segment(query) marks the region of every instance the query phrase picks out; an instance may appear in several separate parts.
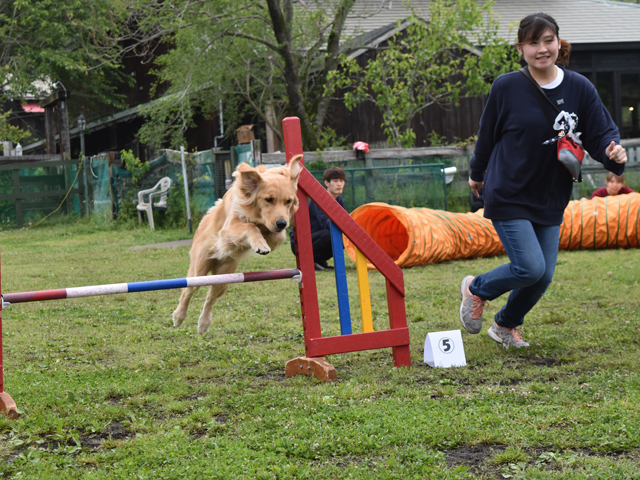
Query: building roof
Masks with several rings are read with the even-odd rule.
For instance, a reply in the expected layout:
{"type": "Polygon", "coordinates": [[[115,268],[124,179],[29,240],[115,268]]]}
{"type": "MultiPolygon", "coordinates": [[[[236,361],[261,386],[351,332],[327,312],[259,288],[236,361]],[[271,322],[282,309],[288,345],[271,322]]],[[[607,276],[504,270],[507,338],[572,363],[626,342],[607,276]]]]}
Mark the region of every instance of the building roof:
{"type": "MultiPolygon", "coordinates": [[[[515,43],[518,23],[526,15],[537,12],[544,12],[555,18],[560,28],[560,36],[574,45],[585,44],[640,42],[640,5],[618,1],[594,0],[495,0],[494,11],[497,15],[500,23],[499,36],[515,43]]],[[[402,0],[367,0],[357,3],[345,26],[345,33],[349,35],[370,34],[357,40],[360,45],[375,45],[388,38],[390,30],[400,21],[405,19],[411,14],[402,0]],[[381,32],[380,38],[370,38],[373,31],[381,32]]],[[[429,19],[429,0],[412,0],[412,4],[419,16],[429,19]]]]}
{"type": "MultiPolygon", "coordinates": [[[[141,106],[139,105],[93,121],[87,122],[85,129],[87,135],[123,122],[127,122],[131,121],[139,116],[139,110],[141,106]]],[[[35,151],[46,146],[46,140],[42,139],[27,145],[23,146],[23,152],[35,151]]],[[[80,130],[78,126],[73,126],[70,123],[69,128],[70,139],[80,136],[80,130]]],[[[55,134],[56,141],[59,141],[59,134],[55,134]]]]}

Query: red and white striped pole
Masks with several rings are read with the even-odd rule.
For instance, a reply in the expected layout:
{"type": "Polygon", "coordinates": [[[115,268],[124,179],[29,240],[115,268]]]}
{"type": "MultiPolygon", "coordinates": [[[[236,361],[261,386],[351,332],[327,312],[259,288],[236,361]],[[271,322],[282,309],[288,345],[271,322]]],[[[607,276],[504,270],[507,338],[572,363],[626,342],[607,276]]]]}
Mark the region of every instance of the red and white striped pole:
{"type": "Polygon", "coordinates": [[[82,297],[151,291],[190,287],[196,287],[225,284],[242,283],[283,279],[293,279],[301,282],[301,272],[297,269],[278,270],[201,276],[138,282],[101,285],[48,290],[2,294],[0,281],[0,411],[4,412],[9,418],[16,419],[18,415],[16,404],[3,388],[2,333],[2,306],[8,306],[12,304],[40,301],[82,297]]]}

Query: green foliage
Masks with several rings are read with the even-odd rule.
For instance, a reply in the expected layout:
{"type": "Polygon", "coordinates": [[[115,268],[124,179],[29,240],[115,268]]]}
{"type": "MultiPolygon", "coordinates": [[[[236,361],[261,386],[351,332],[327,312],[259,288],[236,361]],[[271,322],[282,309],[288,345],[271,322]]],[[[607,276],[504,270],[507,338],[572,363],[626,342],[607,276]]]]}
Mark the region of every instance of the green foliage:
{"type": "Polygon", "coordinates": [[[489,0],[479,5],[475,0],[434,0],[430,6],[430,21],[425,23],[414,10],[406,22],[406,29],[400,34],[390,39],[388,46],[362,68],[355,59],[344,57],[343,70],[330,72],[326,88],[327,94],[344,89],[344,102],[350,110],[363,101],[373,102],[383,114],[383,128],[390,144],[407,148],[414,146],[416,137],[411,124],[416,115],[431,104],[458,104],[460,96],[488,93],[491,81],[499,74],[513,70],[517,65],[517,52],[507,41],[497,36],[498,23],[493,13],[493,2],[489,0]],[[482,51],[478,52],[475,45],[483,45],[482,51]]]}
{"type": "Polygon", "coordinates": [[[121,49],[121,41],[128,32],[130,0],[94,0],[90,2],[71,0],[3,0],[0,5],[0,93],[3,97],[20,98],[26,95],[44,96],[50,92],[52,82],[60,80],[67,90],[72,90],[75,101],[70,104],[71,110],[80,102],[96,114],[105,109],[122,106],[124,97],[116,92],[116,87],[125,80],[117,71],[121,49]]]}
{"type": "Polygon", "coordinates": [[[442,135],[440,135],[436,132],[435,131],[431,131],[427,136],[429,147],[435,147],[447,145],[447,140],[446,136],[442,135]]]}
{"type": "Polygon", "coordinates": [[[323,160],[321,159],[317,159],[319,160],[312,161],[305,165],[308,170],[313,171],[323,171],[327,169],[328,167],[327,163],[323,160]]]}
{"type": "MultiPolygon", "coordinates": [[[[133,201],[128,199],[121,199],[118,204],[118,209],[117,216],[113,223],[114,228],[124,228],[133,229],[138,227],[138,211],[136,207],[137,204],[133,201]]],[[[146,220],[143,213],[143,221],[146,220]]]]}
{"type": "Polygon", "coordinates": [[[465,139],[459,139],[458,137],[454,137],[454,145],[460,147],[464,147],[474,145],[477,141],[477,135],[473,135],[465,139]]]}
{"type": "Polygon", "coordinates": [[[150,170],[150,165],[148,161],[142,161],[133,154],[132,150],[122,150],[120,153],[124,168],[132,173],[132,186],[139,186],[141,181],[150,170]]]}
{"type": "Polygon", "coordinates": [[[321,132],[320,137],[318,141],[318,151],[326,150],[330,148],[341,147],[345,148],[346,137],[342,136],[338,136],[336,131],[329,127],[324,127],[321,132]]]}
{"type": "Polygon", "coordinates": [[[330,98],[324,90],[326,74],[338,67],[338,53],[345,16],[353,7],[355,0],[309,0],[302,6],[292,0],[257,2],[249,0],[216,0],[205,2],[178,0],[170,3],[140,2],[138,14],[141,30],[162,37],[172,48],[156,60],[158,85],[168,86],[167,94],[144,111],[151,124],[144,127],[140,137],[145,141],[177,143],[197,114],[213,115],[223,103],[226,132],[233,132],[246,114],[270,126],[283,142],[281,127],[284,116],[295,115],[300,118],[305,146],[312,150],[324,147],[338,140],[323,130],[330,98]]]}
{"type": "Polygon", "coordinates": [[[9,118],[12,112],[13,111],[9,110],[4,113],[0,112],[0,141],[6,140],[11,141],[16,144],[21,142],[25,139],[29,138],[31,135],[29,132],[25,131],[20,128],[9,123],[9,118]]]}
{"type": "MultiPolygon", "coordinates": [[[[186,201],[183,184],[182,175],[179,175],[179,180],[172,187],[169,192],[167,199],[168,208],[157,224],[162,228],[188,228],[188,222],[186,201]]],[[[194,228],[198,225],[203,215],[206,213],[196,208],[196,203],[194,197],[190,195],[190,206],[192,221],[194,228]]]]}

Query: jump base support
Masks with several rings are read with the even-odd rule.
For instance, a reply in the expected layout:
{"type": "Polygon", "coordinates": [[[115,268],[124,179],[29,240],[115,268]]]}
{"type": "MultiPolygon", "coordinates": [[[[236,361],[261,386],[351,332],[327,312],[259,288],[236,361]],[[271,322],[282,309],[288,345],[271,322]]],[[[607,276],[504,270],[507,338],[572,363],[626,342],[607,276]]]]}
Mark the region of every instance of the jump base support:
{"type": "Polygon", "coordinates": [[[16,404],[13,400],[10,395],[5,392],[0,392],[0,411],[4,413],[8,418],[13,419],[17,419],[19,416],[16,404]]]}
{"type": "Polygon", "coordinates": [[[285,368],[285,375],[292,377],[298,374],[313,375],[324,382],[334,381],[337,380],[337,374],[335,368],[326,361],[325,357],[298,357],[287,362],[285,368]]]}

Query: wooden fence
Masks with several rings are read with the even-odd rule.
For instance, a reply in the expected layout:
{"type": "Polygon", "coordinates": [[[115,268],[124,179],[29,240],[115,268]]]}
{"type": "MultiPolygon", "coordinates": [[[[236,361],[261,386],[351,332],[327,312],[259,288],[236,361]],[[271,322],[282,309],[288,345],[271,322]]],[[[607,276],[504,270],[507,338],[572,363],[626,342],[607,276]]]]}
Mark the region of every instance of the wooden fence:
{"type": "Polygon", "coordinates": [[[87,200],[84,176],[79,174],[77,187],[72,188],[69,169],[73,165],[80,165],[80,159],[64,160],[62,155],[27,155],[18,157],[12,156],[6,156],[0,157],[0,172],[7,171],[12,171],[12,193],[6,193],[0,194],[0,202],[9,201],[14,203],[17,228],[23,228],[25,213],[32,211],[53,211],[69,192],[63,207],[66,213],[70,213],[73,208],[73,196],[78,194],[80,203],[80,215],[84,216],[87,206],[87,200]],[[41,168],[46,168],[47,172],[37,175],[22,175],[21,170],[41,168]],[[54,167],[63,167],[62,169],[54,167]]]}

